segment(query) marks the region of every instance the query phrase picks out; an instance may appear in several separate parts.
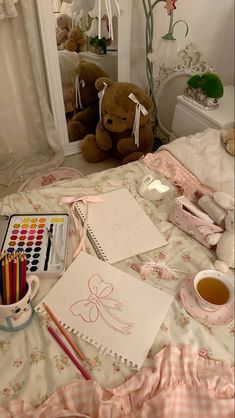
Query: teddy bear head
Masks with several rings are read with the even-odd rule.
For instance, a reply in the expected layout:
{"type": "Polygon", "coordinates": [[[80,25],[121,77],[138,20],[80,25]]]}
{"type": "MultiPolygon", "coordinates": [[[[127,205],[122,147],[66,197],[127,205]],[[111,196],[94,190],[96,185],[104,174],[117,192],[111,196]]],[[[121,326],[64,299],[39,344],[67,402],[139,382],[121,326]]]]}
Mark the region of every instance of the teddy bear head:
{"type": "Polygon", "coordinates": [[[65,29],[70,30],[72,27],[72,21],[71,17],[67,14],[60,14],[57,18],[56,23],[57,21],[57,25],[61,30],[65,29]]]}
{"type": "Polygon", "coordinates": [[[71,29],[70,28],[67,39],[64,44],[64,48],[68,50],[73,52],[73,51],[77,52],[79,51],[79,47],[83,42],[84,44],[84,39],[83,34],[80,28],[79,27],[75,27],[71,29]]]}
{"type": "Polygon", "coordinates": [[[104,126],[109,132],[120,133],[133,129],[136,111],[136,103],[128,97],[130,94],[134,95],[138,102],[148,111],[144,113],[140,112],[140,122],[139,127],[145,126],[150,120],[150,116],[152,105],[151,99],[149,98],[141,88],[134,84],[126,82],[114,82],[107,78],[99,78],[95,84],[97,89],[100,93],[102,121],[104,126]]]}
{"type": "Polygon", "coordinates": [[[79,87],[81,102],[84,108],[88,107],[98,101],[98,93],[95,84],[96,80],[102,77],[107,77],[107,75],[103,69],[94,63],[91,62],[81,61],[76,68],[76,72],[79,76],[79,87]]]}

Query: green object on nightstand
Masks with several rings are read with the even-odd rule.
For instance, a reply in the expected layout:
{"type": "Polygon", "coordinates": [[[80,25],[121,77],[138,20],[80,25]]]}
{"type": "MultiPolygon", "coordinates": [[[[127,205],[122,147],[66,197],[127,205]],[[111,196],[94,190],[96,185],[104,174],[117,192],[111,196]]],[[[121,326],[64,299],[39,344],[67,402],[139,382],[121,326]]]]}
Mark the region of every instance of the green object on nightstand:
{"type": "Polygon", "coordinates": [[[217,99],[222,97],[224,92],[223,85],[219,77],[215,73],[211,72],[207,72],[200,75],[194,75],[187,81],[188,87],[197,89],[199,88],[203,89],[207,97],[217,99]]]}

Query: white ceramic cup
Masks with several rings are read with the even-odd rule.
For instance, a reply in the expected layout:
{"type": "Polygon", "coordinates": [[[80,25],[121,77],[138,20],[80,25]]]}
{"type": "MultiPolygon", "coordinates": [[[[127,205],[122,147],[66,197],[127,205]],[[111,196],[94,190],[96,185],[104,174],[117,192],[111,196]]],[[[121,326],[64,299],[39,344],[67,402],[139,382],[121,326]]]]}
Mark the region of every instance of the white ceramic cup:
{"type": "Polygon", "coordinates": [[[15,303],[6,305],[0,304],[0,329],[11,332],[20,330],[27,326],[30,322],[32,318],[33,310],[31,303],[32,299],[36,296],[39,288],[39,278],[34,275],[29,275],[26,279],[28,288],[25,295],[22,299],[15,303]]]}
{"type": "Polygon", "coordinates": [[[196,275],[194,279],[194,287],[196,298],[198,303],[201,308],[207,311],[215,311],[222,307],[231,303],[234,299],[234,285],[232,281],[229,277],[222,273],[216,270],[211,270],[207,269],[209,270],[203,270],[201,271],[197,274],[196,275]],[[202,279],[207,278],[209,278],[207,277],[214,278],[221,281],[227,288],[229,292],[229,298],[224,304],[220,304],[220,305],[209,302],[201,296],[197,289],[198,284],[202,279]]]}

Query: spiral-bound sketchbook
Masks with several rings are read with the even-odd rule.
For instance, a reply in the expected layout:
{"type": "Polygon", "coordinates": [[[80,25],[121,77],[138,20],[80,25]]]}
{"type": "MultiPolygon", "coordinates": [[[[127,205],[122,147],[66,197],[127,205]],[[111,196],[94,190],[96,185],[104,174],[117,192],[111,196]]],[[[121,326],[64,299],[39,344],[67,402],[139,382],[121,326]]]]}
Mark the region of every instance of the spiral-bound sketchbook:
{"type": "MultiPolygon", "coordinates": [[[[102,201],[98,203],[93,203],[89,204],[88,221],[88,226],[87,231],[88,237],[98,257],[103,260],[111,264],[138,254],[142,253],[164,246],[167,242],[163,236],[128,190],[122,188],[106,193],[102,194],[102,201]]],[[[78,216],[84,223],[86,214],[86,205],[82,202],[76,202],[75,208],[78,216]]]]}
{"type": "Polygon", "coordinates": [[[52,289],[34,310],[43,312],[43,301],[51,308],[55,315],[66,328],[98,348],[100,352],[113,355],[134,368],[139,369],[142,365],[166,315],[173,297],[97,258],[88,254],[81,252],[52,289]]]}

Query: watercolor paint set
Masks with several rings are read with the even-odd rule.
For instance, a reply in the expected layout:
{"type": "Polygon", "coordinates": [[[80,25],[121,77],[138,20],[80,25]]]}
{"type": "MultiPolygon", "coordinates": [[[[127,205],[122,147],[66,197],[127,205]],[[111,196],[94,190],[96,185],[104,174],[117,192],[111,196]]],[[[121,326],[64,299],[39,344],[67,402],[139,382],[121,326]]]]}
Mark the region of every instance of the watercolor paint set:
{"type": "Polygon", "coordinates": [[[68,214],[14,214],[10,216],[0,216],[0,249],[9,253],[20,252],[25,253],[27,260],[27,273],[41,275],[56,277],[62,275],[65,269],[65,264],[68,230],[68,214]]]}

